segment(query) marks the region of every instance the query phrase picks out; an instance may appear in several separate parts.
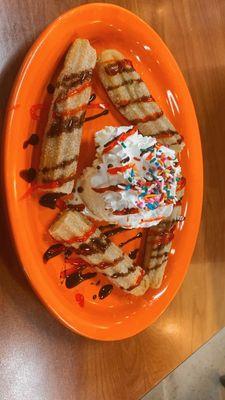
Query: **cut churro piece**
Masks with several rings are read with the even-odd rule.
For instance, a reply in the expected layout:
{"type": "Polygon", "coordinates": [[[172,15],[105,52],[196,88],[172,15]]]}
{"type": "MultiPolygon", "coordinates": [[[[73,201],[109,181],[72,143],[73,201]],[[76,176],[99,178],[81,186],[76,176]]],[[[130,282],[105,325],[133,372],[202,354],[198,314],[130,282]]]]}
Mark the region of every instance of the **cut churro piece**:
{"type": "Polygon", "coordinates": [[[182,136],[176,130],[172,123],[170,122],[152,96],[148,88],[140,76],[134,68],[131,61],[126,59],[121,53],[116,50],[107,49],[100,54],[99,58],[98,69],[99,77],[111,100],[116,107],[123,116],[134,125],[137,125],[141,133],[148,136],[155,136],[158,141],[163,144],[178,152],[181,151],[184,145],[182,136]]]}
{"type": "Polygon", "coordinates": [[[178,202],[176,206],[174,206],[172,214],[165,220],[161,222],[155,227],[149,229],[146,240],[145,249],[144,264],[144,268],[149,278],[149,287],[156,289],[161,286],[165,270],[168,260],[169,254],[171,250],[173,237],[174,237],[174,231],[178,223],[178,222],[182,220],[181,213],[181,203],[180,203],[184,193],[184,188],[177,193],[178,202]]]}
{"type": "Polygon", "coordinates": [[[110,241],[108,237],[99,229],[84,215],[76,211],[67,210],[63,212],[50,228],[49,232],[54,239],[74,248],[76,254],[87,262],[97,270],[107,276],[111,282],[129,293],[138,296],[143,295],[147,290],[149,286],[149,279],[148,275],[145,275],[144,270],[139,266],[135,266],[130,258],[122,252],[120,248],[110,241]]]}
{"type": "Polygon", "coordinates": [[[66,56],[63,69],[58,77],[43,142],[37,182],[39,186],[50,191],[69,193],[72,191],[74,183],[74,177],[76,170],[80,146],[82,127],[88,102],[90,98],[91,90],[92,71],[96,63],[96,53],[87,39],[77,39],[71,46],[66,56]]]}

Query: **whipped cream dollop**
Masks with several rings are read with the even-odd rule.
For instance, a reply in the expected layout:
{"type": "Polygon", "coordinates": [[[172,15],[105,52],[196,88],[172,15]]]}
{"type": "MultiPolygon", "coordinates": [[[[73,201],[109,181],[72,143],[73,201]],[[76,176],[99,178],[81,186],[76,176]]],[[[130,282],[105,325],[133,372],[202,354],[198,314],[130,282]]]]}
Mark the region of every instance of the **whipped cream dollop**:
{"type": "Polygon", "coordinates": [[[177,200],[176,195],[177,186],[181,178],[181,168],[179,164],[174,151],[158,143],[154,137],[144,136],[138,132],[137,128],[130,126],[124,126],[120,127],[106,127],[100,131],[96,132],[95,138],[96,150],[96,158],[93,163],[92,167],[87,167],[77,184],[77,192],[91,215],[100,220],[104,220],[110,223],[115,223],[127,228],[147,227],[154,226],[167,217],[172,213],[173,207],[177,200]]]}

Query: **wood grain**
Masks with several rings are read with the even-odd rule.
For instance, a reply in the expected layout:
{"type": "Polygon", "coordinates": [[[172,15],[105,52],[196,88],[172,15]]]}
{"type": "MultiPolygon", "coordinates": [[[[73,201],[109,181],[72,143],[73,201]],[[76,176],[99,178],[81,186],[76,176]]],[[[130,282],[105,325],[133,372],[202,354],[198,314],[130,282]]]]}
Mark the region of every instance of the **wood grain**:
{"type": "MultiPolygon", "coordinates": [[[[1,399],[14,400],[76,400],[118,400],[123,399],[136,400],[205,342],[225,324],[225,298],[224,294],[225,280],[225,237],[224,233],[225,219],[224,151],[225,141],[224,109],[225,103],[225,2],[221,0],[161,0],[110,1],[128,8],[146,20],[161,36],[173,53],[188,83],[195,105],[200,126],[204,156],[205,192],[202,222],[197,244],[189,272],[181,289],[169,308],[154,325],[141,334],[129,340],[111,343],[102,343],[88,340],[73,334],[60,325],[44,308],[33,293],[22,272],[11,246],[6,228],[3,209],[1,207],[1,251],[0,266],[1,270],[0,289],[0,365],[1,399]]],[[[11,86],[24,55],[34,40],[44,27],[61,13],[72,7],[86,2],[67,0],[1,0],[0,15],[0,95],[1,120],[4,116],[4,109],[11,86]]]]}

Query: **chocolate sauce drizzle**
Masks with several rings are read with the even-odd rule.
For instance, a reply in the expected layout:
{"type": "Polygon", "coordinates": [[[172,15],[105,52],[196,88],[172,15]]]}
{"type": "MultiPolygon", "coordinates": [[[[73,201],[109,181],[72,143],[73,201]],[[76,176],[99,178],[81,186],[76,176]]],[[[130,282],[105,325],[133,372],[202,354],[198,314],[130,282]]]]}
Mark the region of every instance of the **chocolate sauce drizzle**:
{"type": "Polygon", "coordinates": [[[82,255],[86,256],[102,252],[103,253],[104,253],[111,243],[107,237],[103,237],[105,236],[103,234],[102,236],[93,238],[87,243],[81,243],[77,249],[75,250],[77,255],[82,255]]]}
{"type": "Polygon", "coordinates": [[[137,256],[139,249],[137,249],[139,248],[135,249],[131,251],[130,252],[128,255],[132,260],[135,260],[137,256]]]}
{"type": "Polygon", "coordinates": [[[88,69],[77,73],[72,73],[68,75],[65,75],[61,81],[59,82],[57,82],[56,87],[62,87],[66,89],[74,88],[79,85],[80,85],[86,81],[90,81],[92,77],[93,71],[92,69],[88,69]]]}
{"type": "Polygon", "coordinates": [[[72,288],[78,285],[85,280],[90,279],[94,277],[96,277],[97,273],[95,272],[91,272],[83,274],[80,273],[82,272],[76,272],[66,277],[66,279],[65,284],[68,289],[72,288]]]}
{"type": "Polygon", "coordinates": [[[30,169],[25,169],[20,171],[20,177],[27,182],[30,183],[36,178],[37,173],[35,169],[33,168],[28,168],[30,169]]]}
{"type": "Polygon", "coordinates": [[[91,94],[88,104],[89,104],[96,99],[96,94],[94,93],[92,94],[91,94]]]}
{"type": "Polygon", "coordinates": [[[44,207],[51,208],[49,209],[54,209],[56,208],[56,204],[57,200],[58,199],[64,195],[64,193],[56,193],[50,192],[52,193],[47,193],[41,196],[39,200],[39,204],[44,207]]]}
{"type": "MultiPolygon", "coordinates": [[[[39,200],[39,204],[44,207],[46,207],[51,209],[55,209],[57,206],[57,200],[65,195],[65,193],[55,192],[57,193],[51,192],[50,193],[46,193],[41,196],[39,200]]],[[[79,212],[83,211],[85,207],[84,204],[75,204],[77,205],[71,204],[67,204],[66,207],[66,209],[68,209],[72,211],[79,211],[79,212]]]]}
{"type": "Polygon", "coordinates": [[[28,146],[29,145],[35,146],[36,145],[39,143],[39,136],[36,134],[31,134],[31,135],[28,140],[24,141],[23,145],[23,149],[26,149],[28,146]]]}
{"type": "Polygon", "coordinates": [[[129,243],[138,238],[141,238],[143,236],[142,233],[143,232],[140,232],[138,233],[133,237],[124,242],[120,243],[119,246],[120,247],[122,247],[129,243]]]}
{"type": "Polygon", "coordinates": [[[65,246],[62,244],[58,243],[50,246],[45,252],[43,256],[43,260],[46,264],[48,260],[58,255],[63,253],[65,250],[65,246]]]}
{"type": "Polygon", "coordinates": [[[113,288],[114,287],[110,284],[106,284],[108,285],[104,285],[100,290],[98,295],[101,300],[105,298],[112,292],[113,288]]]}
{"type": "Polygon", "coordinates": [[[49,94],[53,94],[55,90],[55,88],[53,84],[49,83],[47,87],[47,91],[49,94]]]}
{"type": "Polygon", "coordinates": [[[104,235],[109,238],[110,237],[116,235],[116,234],[124,231],[125,230],[126,230],[125,228],[121,227],[117,227],[117,228],[109,230],[109,231],[104,232],[104,235]]]}
{"type": "Polygon", "coordinates": [[[96,119],[109,113],[109,110],[106,109],[100,113],[94,115],[89,117],[86,117],[84,120],[84,122],[86,122],[96,119]]]}

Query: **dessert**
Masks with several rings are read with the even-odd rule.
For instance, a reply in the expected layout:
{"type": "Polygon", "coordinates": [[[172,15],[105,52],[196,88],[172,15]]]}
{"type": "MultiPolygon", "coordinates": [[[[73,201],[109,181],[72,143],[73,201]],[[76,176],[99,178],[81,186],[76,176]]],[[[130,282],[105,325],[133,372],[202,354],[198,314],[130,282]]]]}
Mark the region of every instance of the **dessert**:
{"type": "Polygon", "coordinates": [[[96,158],[92,166],[87,168],[83,173],[76,186],[78,196],[83,202],[90,215],[97,219],[117,224],[126,228],[150,227],[156,225],[162,220],[170,216],[174,205],[177,201],[176,190],[180,180],[182,179],[180,167],[174,151],[158,143],[154,137],[147,137],[139,133],[137,127],[107,127],[96,133],[95,139],[96,149],[96,158]]]}
{"type": "Polygon", "coordinates": [[[64,66],[57,80],[55,91],[44,138],[42,146],[41,156],[37,180],[38,187],[50,191],[65,193],[70,193],[73,188],[82,132],[82,127],[88,102],[91,94],[91,85],[93,69],[96,62],[96,52],[87,39],[76,39],[70,48],[65,59],[64,66]]]}
{"type": "MultiPolygon", "coordinates": [[[[65,267],[68,262],[71,266],[60,272],[60,277],[69,289],[86,280],[95,277],[98,271],[108,277],[110,283],[103,286],[99,292],[99,298],[103,299],[111,293],[114,284],[130,294],[141,296],[150,288],[157,288],[161,285],[177,224],[181,219],[181,202],[184,192],[185,180],[182,176],[178,156],[184,145],[183,139],[165,115],[150,93],[147,87],[129,60],[116,50],[104,50],[99,57],[98,72],[101,81],[113,103],[121,113],[132,125],[116,127],[108,126],[97,132],[95,136],[96,155],[92,165],[85,169],[75,184],[75,176],[84,121],[93,120],[108,113],[105,104],[92,102],[96,99],[96,94],[91,92],[92,77],[96,61],[96,51],[86,39],[76,39],[68,51],[63,68],[57,81],[43,142],[37,180],[34,187],[44,191],[39,199],[39,204],[52,209],[59,208],[60,213],[49,229],[50,235],[56,242],[47,249],[43,257],[44,262],[58,255],[64,254],[65,267]],[[110,238],[126,229],[148,228],[142,267],[135,262],[139,248],[134,248],[126,255],[122,250],[129,242],[142,238],[143,232],[135,232],[133,236],[117,245],[110,238]],[[99,113],[85,117],[87,107],[104,109],[99,113]],[[82,273],[87,268],[88,272],[82,273]]],[[[36,169],[21,171],[21,176],[29,182],[36,178],[36,169]]],[[[33,135],[25,142],[24,147],[38,143],[38,137],[33,135]]]]}
{"type": "Polygon", "coordinates": [[[184,146],[183,138],[176,130],[173,125],[165,115],[154,99],[145,83],[134,68],[132,62],[124,57],[123,54],[116,50],[107,49],[102,52],[99,57],[98,68],[98,73],[101,81],[110,99],[121,114],[132,124],[137,126],[140,132],[144,135],[157,137],[157,141],[167,146],[179,153],[184,146]]]}
{"type": "Polygon", "coordinates": [[[149,280],[148,276],[140,266],[135,266],[132,261],[120,248],[110,241],[106,233],[104,233],[91,221],[87,217],[76,211],[66,210],[59,217],[50,228],[49,232],[55,240],[63,244],[76,253],[82,259],[93,267],[99,272],[104,273],[112,283],[120,287],[124,290],[134,295],[139,296],[144,294],[149,287],[149,280]]]}

